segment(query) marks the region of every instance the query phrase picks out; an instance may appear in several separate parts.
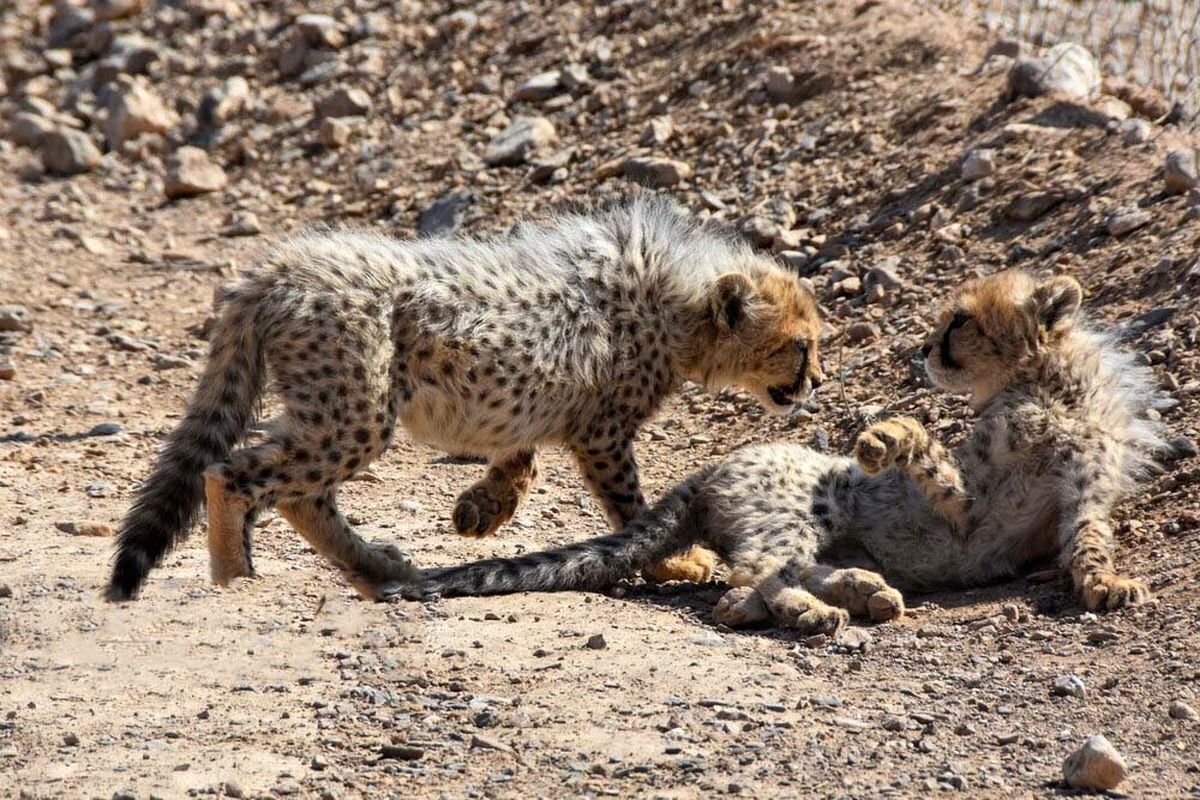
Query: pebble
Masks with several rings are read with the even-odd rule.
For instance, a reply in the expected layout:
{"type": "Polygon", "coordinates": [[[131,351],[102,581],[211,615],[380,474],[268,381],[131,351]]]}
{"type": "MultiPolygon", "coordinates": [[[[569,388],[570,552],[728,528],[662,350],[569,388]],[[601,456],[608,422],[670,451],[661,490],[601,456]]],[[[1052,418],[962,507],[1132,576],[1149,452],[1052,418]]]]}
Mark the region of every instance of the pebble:
{"type": "Polygon", "coordinates": [[[32,321],[27,309],[23,306],[17,305],[0,305],[0,332],[31,332],[33,328],[32,321]]]}
{"type": "Polygon", "coordinates": [[[349,142],[352,130],[351,126],[342,120],[335,117],[329,117],[322,120],[318,130],[319,138],[322,144],[331,149],[337,149],[343,147],[349,142]]]}
{"type": "Polygon", "coordinates": [[[1169,705],[1168,714],[1171,719],[1193,721],[1200,720],[1200,713],[1190,705],[1180,700],[1175,700],[1169,705]]]}
{"type": "Polygon", "coordinates": [[[651,119],[643,129],[639,139],[639,144],[652,147],[665,145],[673,135],[674,129],[673,119],[669,116],[665,115],[651,119]]]}
{"type": "Polygon", "coordinates": [[[690,638],[690,642],[693,644],[706,647],[723,647],[727,645],[726,640],[718,634],[712,631],[705,631],[690,638]]]}
{"type": "Polygon", "coordinates": [[[995,151],[988,149],[977,149],[969,152],[962,163],[961,172],[963,180],[971,182],[990,176],[996,172],[995,151]]]}
{"type": "Polygon", "coordinates": [[[540,73],[528,79],[515,90],[513,100],[518,101],[537,102],[549,99],[562,92],[564,88],[561,72],[556,69],[540,73]]]}
{"type": "Polygon", "coordinates": [[[222,190],[227,185],[227,177],[223,168],[209,160],[208,154],[200,148],[189,146],[184,146],[175,151],[168,163],[168,169],[164,183],[164,191],[167,198],[171,199],[184,198],[222,190]]]}
{"type": "Polygon", "coordinates": [[[845,333],[847,341],[852,344],[861,344],[873,342],[880,338],[881,334],[879,327],[873,323],[869,322],[855,322],[845,327],[845,333]]]}
{"type": "Polygon", "coordinates": [[[318,117],[327,118],[362,116],[366,115],[372,108],[372,103],[370,95],[362,89],[341,87],[317,100],[314,105],[314,109],[318,117]]]}
{"type": "Polygon", "coordinates": [[[1083,698],[1086,693],[1086,685],[1080,678],[1072,674],[1058,677],[1054,681],[1052,686],[1051,693],[1056,696],[1072,696],[1078,698],[1083,698]]]}
{"type": "Polygon", "coordinates": [[[1061,191],[1039,191],[1026,193],[1018,196],[1005,209],[1006,216],[1017,221],[1032,221],[1037,219],[1065,200],[1067,196],[1061,191]]]}
{"type": "Polygon", "coordinates": [[[511,747],[498,739],[494,737],[476,733],[471,736],[470,749],[486,749],[509,753],[513,752],[511,747]]]}
{"type": "Polygon", "coordinates": [[[6,583],[0,583],[0,599],[9,598],[13,597],[13,591],[10,585],[6,583]]]}
{"type": "Polygon", "coordinates": [[[93,426],[87,433],[88,436],[109,436],[118,434],[122,432],[123,428],[119,423],[111,422],[104,422],[93,426]]]}
{"type": "Polygon", "coordinates": [[[147,0],[92,0],[91,6],[97,22],[108,22],[133,16],[142,10],[147,0]]]}
{"type": "Polygon", "coordinates": [[[124,82],[113,99],[105,129],[106,139],[111,150],[119,150],[128,140],[145,133],[165,134],[178,124],[179,118],[149,86],[140,80],[124,82]]]}
{"type": "Polygon", "coordinates": [[[421,213],[418,220],[418,235],[423,237],[446,236],[455,233],[462,224],[474,201],[474,195],[470,190],[458,189],[443,195],[421,213]]]}
{"type": "Polygon", "coordinates": [[[1090,737],[1083,745],[1064,760],[1062,767],[1064,779],[1069,787],[1077,789],[1106,791],[1114,789],[1125,779],[1128,768],[1125,761],[1109,741],[1101,733],[1090,737]]]}
{"type": "Polygon", "coordinates": [[[380,757],[384,759],[393,759],[405,761],[413,761],[421,759],[425,754],[423,749],[416,747],[404,745],[385,744],[380,747],[380,757]]]}
{"type": "Polygon", "coordinates": [[[1150,140],[1153,135],[1153,126],[1148,121],[1140,119],[1130,119],[1122,122],[1117,130],[1122,131],[1122,141],[1125,146],[1132,146],[1144,143],[1150,140]]]}
{"type": "Polygon", "coordinates": [[[39,155],[44,168],[49,173],[68,176],[90,171],[100,164],[102,155],[99,149],[89,136],[81,131],[61,127],[43,137],[39,146],[39,155]]]}
{"type": "Polygon", "coordinates": [[[1152,222],[1152,216],[1149,211],[1133,207],[1125,207],[1118,210],[1109,215],[1106,221],[1106,227],[1110,235],[1116,237],[1124,236],[1152,222]]]}
{"type": "Polygon", "coordinates": [[[843,629],[837,638],[837,644],[851,651],[858,651],[865,652],[870,646],[873,641],[873,636],[869,631],[863,628],[850,626],[843,629]]]}
{"type": "Polygon", "coordinates": [[[518,117],[510,126],[495,137],[485,150],[483,158],[485,163],[493,166],[516,165],[523,163],[537,150],[545,146],[556,139],[556,132],[553,124],[544,117],[518,117]]]}
{"type": "Polygon", "coordinates": [[[97,522],[85,522],[63,521],[54,523],[55,527],[62,532],[75,536],[98,537],[110,537],[116,534],[114,528],[109,524],[97,522]]]}
{"type": "Polygon", "coordinates": [[[1198,165],[1197,149],[1192,148],[1172,150],[1165,157],[1164,168],[1164,173],[1166,188],[1173,193],[1185,193],[1192,189],[1200,187],[1200,169],[1198,165]]]}
{"type": "Polygon", "coordinates": [[[672,159],[659,157],[634,157],[626,160],[623,165],[623,174],[628,179],[655,188],[671,187],[692,176],[692,167],[684,162],[672,159]]]}
{"type": "Polygon", "coordinates": [[[1024,96],[1035,97],[1050,93],[1070,99],[1085,99],[1096,95],[1100,91],[1101,79],[1099,66],[1090,52],[1084,46],[1066,41],[1049,49],[1043,56],[1034,58],[1019,58],[1014,64],[1008,75],[1009,96],[1024,96]]]}
{"type": "Polygon", "coordinates": [[[201,126],[213,127],[223,124],[241,112],[247,105],[250,94],[249,85],[245,78],[235,75],[218,86],[211,88],[201,99],[196,110],[197,120],[201,126]]]}
{"type": "Polygon", "coordinates": [[[601,650],[606,649],[607,643],[603,634],[594,634],[589,637],[586,643],[586,648],[594,650],[601,650]]]}
{"type": "Polygon", "coordinates": [[[258,218],[253,212],[242,211],[231,214],[226,224],[220,231],[221,236],[229,237],[250,236],[262,234],[262,226],[258,218]]]}

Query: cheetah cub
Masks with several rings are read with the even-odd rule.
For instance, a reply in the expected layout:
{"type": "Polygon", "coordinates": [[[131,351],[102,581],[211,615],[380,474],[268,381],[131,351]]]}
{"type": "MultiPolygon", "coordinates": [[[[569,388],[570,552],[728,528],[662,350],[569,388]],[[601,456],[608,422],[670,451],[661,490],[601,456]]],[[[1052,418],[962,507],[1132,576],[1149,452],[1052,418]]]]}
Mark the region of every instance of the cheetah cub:
{"type": "Polygon", "coordinates": [[[951,452],[934,440],[916,420],[901,416],[872,425],[858,437],[852,459],[828,456],[798,445],[778,444],[748,448],[688,478],[645,515],[618,533],[545,553],[424,571],[420,592],[449,595],[601,588],[647,564],[699,543],[712,548],[729,567],[731,589],[716,607],[715,618],[731,625],[773,618],[806,631],[836,631],[851,613],[885,621],[904,612],[901,590],[973,586],[1014,575],[1031,561],[1056,556],[1090,610],[1115,609],[1145,601],[1150,595],[1143,582],[1120,575],[1114,565],[1110,510],[1152,466],[1152,454],[1162,446],[1156,427],[1145,417],[1154,395],[1152,374],[1081,318],[1082,287],[1065,276],[1039,282],[1019,271],[971,282],[958,293],[923,350],[930,379],[944,390],[968,394],[979,419],[963,444],[951,452]],[[829,566],[849,552],[863,557],[879,571],[829,566]]]}
{"type": "MultiPolygon", "coordinates": [[[[632,443],[639,428],[687,378],[713,388],[735,383],[754,393],[771,413],[787,413],[822,380],[817,348],[820,323],[815,300],[794,275],[654,196],[640,195],[592,212],[562,215],[545,225],[524,224],[508,235],[491,239],[397,241],[365,233],[308,234],[279,245],[254,273],[226,290],[207,365],[185,413],[121,525],[108,596],[116,601],[135,597],[149,572],[187,531],[205,497],[212,579],[219,584],[253,574],[250,539],[256,514],[271,504],[366,597],[378,598],[380,585],[411,577],[415,570],[394,546],[365,543],[337,509],[337,488],[381,455],[399,423],[416,439],[452,452],[491,456],[489,472],[459,497],[452,518],[459,533],[490,534],[513,515],[537,475],[536,447],[561,443],[572,451],[586,482],[616,529],[644,510],[632,443]],[[284,412],[266,425],[265,442],[239,448],[269,378],[284,412]]],[[[710,552],[681,550],[663,564],[645,564],[656,579],[708,579],[713,563],[710,552]]]]}

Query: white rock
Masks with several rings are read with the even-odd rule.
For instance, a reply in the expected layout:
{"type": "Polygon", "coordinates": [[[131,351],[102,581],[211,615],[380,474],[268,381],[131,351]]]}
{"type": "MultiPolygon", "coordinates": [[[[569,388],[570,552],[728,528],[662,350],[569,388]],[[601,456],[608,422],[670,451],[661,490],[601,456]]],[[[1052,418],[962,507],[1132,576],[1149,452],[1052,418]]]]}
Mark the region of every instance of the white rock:
{"type": "Polygon", "coordinates": [[[109,148],[118,151],[125,142],[143,133],[166,133],[178,123],[178,116],[165,105],[162,99],[141,81],[128,83],[115,97],[105,130],[109,148]]]}
{"type": "Polygon", "coordinates": [[[1136,207],[1125,207],[1114,212],[1107,217],[1106,225],[1108,232],[1111,236],[1118,237],[1126,235],[1152,222],[1152,216],[1150,212],[1136,207]]]}
{"type": "Polygon", "coordinates": [[[562,75],[559,70],[552,70],[532,76],[516,89],[513,99],[517,101],[524,101],[535,102],[545,100],[558,94],[563,90],[562,75]]]}
{"type": "Polygon", "coordinates": [[[626,178],[656,188],[673,186],[691,177],[692,169],[687,163],[667,158],[651,157],[636,157],[628,159],[624,162],[623,171],[626,178]]]}
{"type": "Polygon", "coordinates": [[[1064,779],[1070,788],[1105,791],[1114,789],[1125,779],[1128,769],[1126,762],[1109,741],[1101,733],[1090,737],[1084,745],[1066,758],[1062,766],[1064,779]]]}
{"type": "Polygon", "coordinates": [[[1022,58],[1016,61],[1008,76],[1009,91],[1012,96],[1037,96],[1053,93],[1072,99],[1085,99],[1095,96],[1100,91],[1101,79],[1099,66],[1090,52],[1079,44],[1067,42],[1055,46],[1039,58],[1022,58]]]}
{"type": "Polygon", "coordinates": [[[202,149],[190,146],[185,146],[178,149],[172,156],[168,164],[168,170],[164,184],[164,190],[167,197],[172,199],[192,196],[221,190],[227,183],[227,177],[222,167],[210,161],[206,152],[202,149]]]}

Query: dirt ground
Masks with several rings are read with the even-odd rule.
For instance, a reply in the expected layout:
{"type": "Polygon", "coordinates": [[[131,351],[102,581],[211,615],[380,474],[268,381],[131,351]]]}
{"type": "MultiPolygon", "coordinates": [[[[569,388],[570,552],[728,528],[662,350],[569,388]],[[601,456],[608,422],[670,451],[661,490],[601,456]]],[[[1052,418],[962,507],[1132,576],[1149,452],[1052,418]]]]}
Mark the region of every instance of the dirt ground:
{"type": "MultiPolygon", "coordinates": [[[[1007,59],[985,59],[991,37],[933,4],[882,2],[441,3],[239,4],[189,0],[147,4],[107,30],[142,35],[158,49],[145,80],[177,117],[169,131],[143,134],[77,177],[46,175],[36,149],[0,139],[0,304],[22,305],[29,321],[0,330],[0,795],[27,797],[702,797],[921,797],[951,791],[985,798],[1064,795],[1061,760],[1091,734],[1104,733],[1130,764],[1121,791],[1133,797],[1200,797],[1200,722],[1168,714],[1176,700],[1200,708],[1200,461],[1193,457],[1200,403],[1198,220],[1185,195],[1163,192],[1162,162],[1184,133],[1149,122],[1149,140],[1128,143],[1113,103],[1039,98],[1003,103],[1007,59]],[[641,154],[683,161],[692,174],[664,190],[698,212],[742,226],[765,247],[782,250],[814,285],[829,317],[825,384],[809,411],[789,421],[766,417],[747,396],[687,389],[639,436],[639,458],[648,494],[655,497],[693,468],[750,442],[790,439],[843,453],[865,420],[894,410],[917,414],[950,443],[971,423],[965,404],[927,388],[911,357],[944,291],[970,276],[1014,265],[1078,276],[1094,317],[1121,328],[1164,382],[1163,414],[1178,456],[1117,511],[1120,565],[1150,582],[1158,602],[1111,616],[1084,613],[1064,579],[910,598],[911,613],[897,623],[853,628],[839,640],[774,631],[730,632],[710,620],[721,586],[628,584],[611,595],[569,594],[366,604],[276,516],[256,531],[256,579],[213,588],[200,529],[154,573],[140,601],[118,606],[101,601],[115,526],[195,381],[214,288],[252,260],[266,238],[313,224],[355,224],[413,236],[421,212],[453,189],[471,194],[460,227],[469,232],[503,229],[520,215],[626,188],[621,160],[641,154]],[[189,199],[165,200],[166,157],[185,143],[201,145],[228,175],[225,188],[189,199]],[[520,114],[550,118],[558,137],[521,166],[487,167],[480,157],[494,135],[520,114]],[[313,102],[347,86],[371,97],[343,147],[324,144],[313,102]],[[306,50],[305,73],[282,75],[298,14],[330,12],[339,33],[306,50]],[[200,123],[201,95],[234,74],[248,79],[247,103],[215,130],[200,123]],[[542,99],[512,99],[528,77],[572,64],[584,65],[587,79],[542,99]],[[996,152],[996,172],[971,184],[960,176],[963,153],[979,146],[996,152]],[[763,76],[771,66],[791,69],[790,97],[768,96],[763,76]],[[1150,218],[1115,236],[1107,220],[1130,205],[1150,218]],[[1055,200],[1029,219],[1011,209],[1038,196],[1055,200]],[[672,131],[664,143],[645,129],[669,114],[672,131]]],[[[535,494],[496,539],[459,539],[448,524],[453,498],[484,469],[401,438],[364,479],[345,487],[342,504],[365,537],[394,541],[428,565],[535,550],[604,532],[602,517],[563,453],[550,452],[535,494]]],[[[84,129],[100,147],[111,88],[71,89],[107,46],[93,21],[54,44],[50,5],[20,2],[0,13],[0,117],[12,132],[19,112],[63,115],[54,123],[84,129]]]]}

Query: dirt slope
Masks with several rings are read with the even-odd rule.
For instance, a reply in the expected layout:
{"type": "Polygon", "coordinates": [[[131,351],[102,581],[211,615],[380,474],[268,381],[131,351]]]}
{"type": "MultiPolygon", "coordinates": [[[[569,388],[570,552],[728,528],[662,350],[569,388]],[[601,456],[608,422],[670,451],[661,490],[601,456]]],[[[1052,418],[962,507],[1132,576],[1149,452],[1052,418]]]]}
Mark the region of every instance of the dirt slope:
{"type": "MultiPolygon", "coordinates": [[[[1196,597],[1200,584],[1200,462],[1186,455],[1200,405],[1197,221],[1186,196],[1163,193],[1162,160],[1182,135],[1152,123],[1148,140],[1127,145],[1107,100],[1083,106],[1049,98],[1002,103],[1008,61],[988,58],[988,34],[930,5],[882,2],[459,3],[152,3],[96,2],[100,17],[131,6],[133,15],[109,22],[27,1],[0,12],[0,114],[10,138],[0,141],[0,304],[21,304],[29,319],[0,338],[0,582],[12,591],[0,605],[0,795],[36,797],[323,796],[327,797],[796,796],[1046,796],[1062,793],[1060,761],[1090,734],[1105,733],[1132,767],[1122,790],[1140,798],[1200,795],[1200,722],[1169,716],[1173,700],[1200,707],[1196,597]],[[358,224],[410,235],[434,200],[456,190],[471,198],[459,221],[466,231],[501,230],[520,215],[626,188],[625,160],[643,155],[675,160],[683,179],[664,189],[692,208],[742,226],[810,277],[830,316],[826,369],[837,376],[798,420],[766,419],[749,398],[687,391],[641,437],[639,454],[649,491],[655,496],[692,468],[746,443],[788,438],[844,452],[865,418],[884,411],[916,413],[951,441],[971,423],[962,402],[929,391],[911,357],[943,292],[968,276],[1014,264],[1078,276],[1094,316],[1122,326],[1165,383],[1164,417],[1183,454],[1119,511],[1120,561],[1152,584],[1160,602],[1111,617],[1083,614],[1061,581],[917,598],[903,622],[856,630],[843,641],[716,629],[708,615],[720,587],[629,587],[622,597],[576,594],[380,605],[363,603],[276,517],[258,529],[258,579],[221,591],[209,586],[202,536],[195,536],[155,572],[141,602],[115,607],[99,601],[112,541],[80,534],[89,522],[115,524],[194,382],[214,287],[252,259],[263,238],[312,224],[358,224]],[[18,144],[20,125],[78,128],[101,150],[120,103],[165,132],[136,134],[77,177],[46,175],[38,148],[18,144]],[[224,189],[166,202],[167,161],[185,144],[202,147],[227,176],[224,189]],[[557,136],[518,166],[485,166],[487,145],[519,115],[545,115],[557,136]],[[969,184],[960,177],[963,154],[980,146],[995,151],[995,173],[969,184]],[[1111,213],[1129,205],[1147,212],[1145,224],[1119,237],[1108,233],[1111,213]],[[547,99],[521,84],[557,68],[547,99]],[[1055,680],[1074,674],[1083,696],[1054,694],[1055,680]],[[1012,214],[1048,197],[1055,202],[1028,220],[1012,214]]],[[[498,539],[456,539],[447,523],[452,500],[483,469],[402,440],[344,498],[365,536],[398,541],[425,565],[526,551],[599,533],[605,525],[566,458],[553,452],[537,493],[498,539]]]]}

